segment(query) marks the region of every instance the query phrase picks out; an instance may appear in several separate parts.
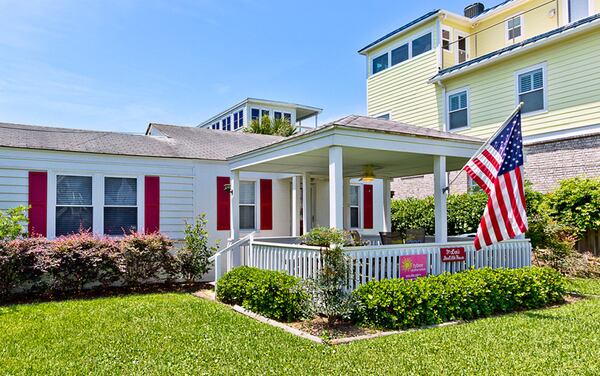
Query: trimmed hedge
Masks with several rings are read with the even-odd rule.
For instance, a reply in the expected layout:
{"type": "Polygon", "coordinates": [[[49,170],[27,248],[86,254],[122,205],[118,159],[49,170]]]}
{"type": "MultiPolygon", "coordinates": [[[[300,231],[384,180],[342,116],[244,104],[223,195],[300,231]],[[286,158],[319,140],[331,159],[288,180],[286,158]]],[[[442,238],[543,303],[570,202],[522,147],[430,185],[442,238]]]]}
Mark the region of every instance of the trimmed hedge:
{"type": "Polygon", "coordinates": [[[488,269],[472,270],[454,274],[446,274],[413,280],[395,279],[369,282],[353,292],[356,303],[353,318],[359,325],[389,329],[403,329],[435,324],[453,320],[468,320],[523,309],[534,309],[562,301],[565,293],[565,280],[555,269],[531,267],[516,269],[488,269]]]}
{"type": "Polygon", "coordinates": [[[282,272],[265,270],[244,266],[240,266],[225,274],[217,283],[216,289],[217,293],[217,299],[227,304],[236,304],[261,315],[282,321],[293,321],[302,317],[308,296],[301,284],[301,280],[282,272]]]}

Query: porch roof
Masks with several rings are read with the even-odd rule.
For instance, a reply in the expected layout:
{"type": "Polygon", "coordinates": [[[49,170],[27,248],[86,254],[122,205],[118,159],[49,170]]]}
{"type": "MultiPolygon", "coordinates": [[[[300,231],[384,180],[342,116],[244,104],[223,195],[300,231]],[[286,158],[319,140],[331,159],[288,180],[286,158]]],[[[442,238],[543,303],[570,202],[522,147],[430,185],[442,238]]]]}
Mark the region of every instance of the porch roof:
{"type": "Polygon", "coordinates": [[[264,172],[297,173],[309,173],[313,175],[328,175],[329,161],[328,149],[332,146],[343,146],[343,176],[348,177],[360,177],[365,165],[373,165],[377,177],[386,177],[391,178],[433,173],[433,156],[446,156],[448,170],[460,169],[469,158],[479,149],[484,141],[478,138],[420,127],[398,122],[363,116],[351,115],[304,133],[293,136],[263,147],[228,158],[230,170],[264,172]]]}

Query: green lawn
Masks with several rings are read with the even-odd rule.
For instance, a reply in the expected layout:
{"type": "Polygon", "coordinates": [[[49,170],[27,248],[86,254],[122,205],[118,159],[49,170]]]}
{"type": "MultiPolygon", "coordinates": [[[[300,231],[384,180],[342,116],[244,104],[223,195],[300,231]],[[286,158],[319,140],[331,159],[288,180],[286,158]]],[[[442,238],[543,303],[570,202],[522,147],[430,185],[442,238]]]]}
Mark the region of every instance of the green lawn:
{"type": "MultiPolygon", "coordinates": [[[[476,321],[468,324],[425,330],[333,347],[315,344],[246,318],[220,305],[183,294],[157,294],[0,307],[0,374],[223,374],[240,373],[263,374],[487,374],[600,374],[600,299],[588,299],[558,308],[527,312],[476,321]]],[[[582,293],[597,293],[600,289],[600,281],[579,281],[577,287],[582,293]]]]}

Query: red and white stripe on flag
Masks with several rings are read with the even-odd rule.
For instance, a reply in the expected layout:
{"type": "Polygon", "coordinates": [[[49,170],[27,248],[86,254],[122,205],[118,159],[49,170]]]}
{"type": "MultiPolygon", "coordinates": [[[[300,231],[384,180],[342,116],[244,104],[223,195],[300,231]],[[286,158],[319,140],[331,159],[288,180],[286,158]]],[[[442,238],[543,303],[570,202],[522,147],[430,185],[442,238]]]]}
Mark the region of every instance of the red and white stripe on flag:
{"type": "Polygon", "coordinates": [[[502,155],[490,144],[478,155],[474,157],[465,165],[464,169],[467,173],[488,195],[488,201],[476,234],[474,245],[477,250],[500,241],[514,238],[518,235],[523,234],[527,231],[527,220],[522,171],[522,165],[517,165],[503,173],[499,174],[504,161],[502,155]]]}

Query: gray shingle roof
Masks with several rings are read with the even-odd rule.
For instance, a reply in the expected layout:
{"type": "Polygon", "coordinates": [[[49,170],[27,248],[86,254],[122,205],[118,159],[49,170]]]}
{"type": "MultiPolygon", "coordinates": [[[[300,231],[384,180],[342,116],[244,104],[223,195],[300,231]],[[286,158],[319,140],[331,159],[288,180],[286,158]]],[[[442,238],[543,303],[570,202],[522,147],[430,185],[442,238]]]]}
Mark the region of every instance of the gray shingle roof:
{"type": "Polygon", "coordinates": [[[150,124],[149,128],[154,128],[165,136],[162,137],[121,133],[60,128],[4,123],[0,123],[0,146],[5,147],[65,151],[119,155],[215,160],[224,160],[230,156],[261,147],[279,141],[281,137],[222,131],[192,127],[157,124],[150,124]]]}

